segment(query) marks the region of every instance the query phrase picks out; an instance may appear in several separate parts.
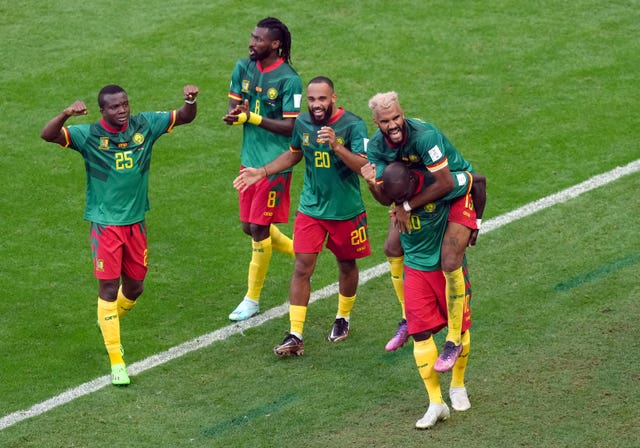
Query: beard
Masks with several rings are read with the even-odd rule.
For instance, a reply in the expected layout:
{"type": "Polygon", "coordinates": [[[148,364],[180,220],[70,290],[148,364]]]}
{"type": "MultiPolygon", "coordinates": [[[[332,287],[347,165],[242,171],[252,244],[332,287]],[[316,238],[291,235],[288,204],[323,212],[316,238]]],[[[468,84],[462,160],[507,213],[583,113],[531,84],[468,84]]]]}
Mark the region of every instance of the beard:
{"type": "Polygon", "coordinates": [[[327,125],[330,119],[333,114],[333,107],[334,106],[330,105],[329,106],[324,112],[324,114],[322,118],[316,118],[315,114],[311,111],[310,112],[310,117],[313,124],[319,126],[323,126],[327,125]]]}

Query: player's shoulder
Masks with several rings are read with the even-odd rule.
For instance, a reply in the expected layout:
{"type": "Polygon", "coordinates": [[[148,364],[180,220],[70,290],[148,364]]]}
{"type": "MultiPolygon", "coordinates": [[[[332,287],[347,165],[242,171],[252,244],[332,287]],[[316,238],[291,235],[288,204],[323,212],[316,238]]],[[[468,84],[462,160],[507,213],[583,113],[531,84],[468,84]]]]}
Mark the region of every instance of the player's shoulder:
{"type": "Polygon", "coordinates": [[[359,116],[352,112],[348,110],[344,109],[344,111],[343,115],[341,119],[346,121],[347,122],[360,122],[364,123],[364,120],[359,116]]]}

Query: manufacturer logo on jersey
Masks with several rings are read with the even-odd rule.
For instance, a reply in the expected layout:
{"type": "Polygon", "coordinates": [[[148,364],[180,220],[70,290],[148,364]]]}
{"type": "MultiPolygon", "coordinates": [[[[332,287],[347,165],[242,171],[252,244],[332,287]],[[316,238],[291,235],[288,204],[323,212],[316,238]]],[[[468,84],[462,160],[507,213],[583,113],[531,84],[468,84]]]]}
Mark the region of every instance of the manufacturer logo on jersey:
{"type": "Polygon", "coordinates": [[[250,85],[250,81],[248,80],[243,80],[242,83],[242,92],[249,92],[250,85]]]}
{"type": "Polygon", "coordinates": [[[109,148],[109,138],[107,137],[100,137],[100,142],[99,149],[104,150],[105,150],[109,148]]]}
{"type": "Polygon", "coordinates": [[[274,100],[279,96],[278,91],[274,88],[269,88],[267,92],[267,95],[269,99],[274,100]]]}
{"type": "Polygon", "coordinates": [[[139,145],[143,143],[144,142],[144,138],[143,134],[139,133],[136,133],[133,137],[132,139],[134,143],[139,145]]]}
{"type": "Polygon", "coordinates": [[[308,133],[303,133],[302,140],[302,145],[305,146],[309,146],[310,137],[308,133]]]}

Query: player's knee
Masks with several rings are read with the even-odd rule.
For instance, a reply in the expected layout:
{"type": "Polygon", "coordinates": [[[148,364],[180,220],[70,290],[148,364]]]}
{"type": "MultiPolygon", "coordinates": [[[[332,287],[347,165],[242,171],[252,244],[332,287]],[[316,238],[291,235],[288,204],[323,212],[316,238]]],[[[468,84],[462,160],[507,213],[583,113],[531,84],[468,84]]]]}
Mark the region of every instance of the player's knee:
{"type": "Polygon", "coordinates": [[[432,335],[432,331],[426,330],[428,331],[424,331],[416,333],[411,335],[416,342],[428,340],[432,335]]]}
{"type": "Polygon", "coordinates": [[[267,239],[270,235],[270,225],[265,226],[256,224],[249,224],[249,233],[252,237],[254,241],[258,242],[267,239]]]}
{"type": "Polygon", "coordinates": [[[118,292],[119,284],[120,283],[119,279],[115,279],[111,280],[99,280],[99,297],[104,300],[110,302],[116,300],[118,292]]]}
{"type": "Polygon", "coordinates": [[[386,257],[400,257],[404,255],[401,244],[400,244],[399,240],[392,240],[386,239],[383,248],[386,257]]]}

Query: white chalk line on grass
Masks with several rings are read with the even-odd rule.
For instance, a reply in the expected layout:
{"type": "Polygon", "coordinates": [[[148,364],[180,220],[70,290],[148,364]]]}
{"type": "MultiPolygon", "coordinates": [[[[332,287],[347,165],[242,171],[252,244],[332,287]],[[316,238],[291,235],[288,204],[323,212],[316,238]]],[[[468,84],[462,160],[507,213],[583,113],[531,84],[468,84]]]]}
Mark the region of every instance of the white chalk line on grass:
{"type": "MultiPolygon", "coordinates": [[[[140,361],[130,364],[127,369],[131,375],[136,375],[197,350],[207,347],[215,342],[226,339],[247,329],[257,327],[270,320],[284,316],[289,310],[288,301],[281,305],[270,309],[246,321],[236,323],[198,337],[140,361]]],[[[510,212],[483,222],[481,233],[486,233],[554,205],[565,202],[591,190],[607,184],[627,175],[640,171],[640,159],[623,166],[593,177],[581,183],[546,197],[530,203],[510,212]]],[[[0,431],[19,422],[42,414],[52,409],[99,390],[111,384],[109,375],[105,375],[76,387],[69,389],[58,395],[35,405],[28,409],[14,412],[0,419],[0,431]]],[[[388,272],[388,264],[385,262],[361,272],[359,284],[363,284],[388,272]]],[[[337,294],[339,284],[334,283],[311,293],[310,303],[337,294]]]]}

